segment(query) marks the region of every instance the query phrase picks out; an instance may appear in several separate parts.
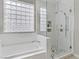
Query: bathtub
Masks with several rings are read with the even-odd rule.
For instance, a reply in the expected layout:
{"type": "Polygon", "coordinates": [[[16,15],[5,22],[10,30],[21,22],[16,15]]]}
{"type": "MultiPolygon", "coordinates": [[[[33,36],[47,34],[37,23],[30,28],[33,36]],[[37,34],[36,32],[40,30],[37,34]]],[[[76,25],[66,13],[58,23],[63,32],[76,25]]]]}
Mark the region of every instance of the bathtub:
{"type": "Polygon", "coordinates": [[[9,59],[46,59],[46,52],[43,50],[35,52],[32,53],[19,56],[11,58],[6,58],[9,59]]]}
{"type": "Polygon", "coordinates": [[[2,48],[3,52],[2,56],[3,54],[3,59],[32,59],[30,58],[35,59],[36,58],[37,59],[37,58],[41,59],[44,58],[45,59],[46,55],[46,49],[45,49],[41,47],[35,46],[35,42],[34,44],[24,44],[13,46],[6,46],[2,48]],[[26,47],[26,48],[25,49],[25,47],[26,47]]]}
{"type": "MultiPolygon", "coordinates": [[[[46,43],[47,45],[46,40],[47,42],[46,37],[39,35],[38,36],[39,38],[35,40],[35,38],[31,40],[28,39],[29,41],[22,40],[18,42],[17,43],[15,39],[15,41],[10,43],[10,42],[6,44],[6,42],[2,47],[2,55],[3,59],[39,59],[37,58],[42,59],[46,59],[46,53],[47,55],[46,48],[46,43]],[[40,41],[40,42],[39,43],[39,41],[40,41]]],[[[17,41],[18,41],[18,40],[17,39],[17,41]]]]}
{"type": "MultiPolygon", "coordinates": [[[[23,44],[19,45],[21,44],[18,45],[6,46],[5,46],[2,48],[3,52],[3,54],[2,54],[4,58],[5,59],[26,59],[24,58],[29,59],[31,58],[34,59],[36,58],[37,59],[39,56],[40,58],[41,59],[43,58],[41,56],[45,57],[46,53],[46,49],[45,49],[42,47],[37,45],[37,43],[33,43],[31,44],[23,44]],[[38,57],[37,58],[37,56],[38,56],[38,57]]],[[[45,59],[45,58],[44,57],[44,59],[45,59]]]]}
{"type": "Polygon", "coordinates": [[[46,59],[46,52],[45,51],[42,51],[38,52],[34,54],[29,57],[22,58],[25,59],[46,59]]]}
{"type": "Polygon", "coordinates": [[[26,53],[24,54],[12,56],[4,58],[5,59],[46,59],[46,51],[42,49],[37,49],[39,50],[33,50],[29,52],[31,53],[26,53]]]}

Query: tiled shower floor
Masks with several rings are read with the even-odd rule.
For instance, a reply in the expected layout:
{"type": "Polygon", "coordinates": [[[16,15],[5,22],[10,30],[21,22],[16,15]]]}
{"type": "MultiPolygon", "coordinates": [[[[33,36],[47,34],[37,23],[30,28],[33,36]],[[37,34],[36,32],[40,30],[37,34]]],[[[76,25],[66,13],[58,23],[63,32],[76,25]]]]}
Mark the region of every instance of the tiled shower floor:
{"type": "Polygon", "coordinates": [[[73,55],[68,55],[70,56],[67,56],[63,58],[60,59],[79,59],[79,58],[78,58],[73,55]]]}

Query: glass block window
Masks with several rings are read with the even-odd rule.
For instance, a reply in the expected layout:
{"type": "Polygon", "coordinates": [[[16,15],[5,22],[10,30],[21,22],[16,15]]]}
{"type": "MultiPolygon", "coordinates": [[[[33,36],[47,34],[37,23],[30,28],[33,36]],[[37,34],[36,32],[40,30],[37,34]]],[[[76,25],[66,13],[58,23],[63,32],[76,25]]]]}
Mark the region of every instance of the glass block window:
{"type": "Polygon", "coordinates": [[[40,31],[46,31],[46,9],[42,8],[40,8],[40,31]]]}
{"type": "Polygon", "coordinates": [[[15,0],[6,0],[4,4],[4,32],[34,32],[34,5],[32,4],[20,1],[15,1],[17,0],[13,1],[15,0]]]}

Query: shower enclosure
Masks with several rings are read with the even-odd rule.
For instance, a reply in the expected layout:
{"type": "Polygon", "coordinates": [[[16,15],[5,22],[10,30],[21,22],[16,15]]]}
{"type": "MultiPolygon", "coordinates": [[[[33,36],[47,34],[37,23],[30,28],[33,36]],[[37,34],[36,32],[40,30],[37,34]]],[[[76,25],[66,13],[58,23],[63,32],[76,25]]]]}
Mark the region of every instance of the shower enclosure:
{"type": "Polygon", "coordinates": [[[73,31],[74,25],[74,0],[47,0],[47,37],[49,37],[48,42],[47,40],[48,44],[48,51],[47,49],[48,53],[48,59],[59,58],[68,54],[72,53],[73,51],[73,35],[74,29],[73,31]],[[71,5],[70,3],[71,1],[71,5]]]}
{"type": "MultiPolygon", "coordinates": [[[[21,59],[27,59],[26,56],[26,55],[31,57],[32,58],[33,58],[32,56],[34,55],[34,59],[38,57],[35,56],[39,55],[38,56],[40,55],[40,57],[38,58],[42,59],[41,56],[42,54],[44,58],[43,59],[47,58],[48,59],[52,59],[56,57],[60,57],[66,54],[74,52],[73,51],[73,35],[74,19],[74,0],[1,0],[0,4],[1,8],[0,10],[1,14],[0,27],[0,31],[1,35],[0,33],[1,44],[2,54],[2,58],[7,59],[13,58],[17,57],[17,59],[20,55],[21,59]],[[25,55],[24,57],[21,55],[25,55]],[[71,1],[71,5],[70,3],[71,1]]],[[[28,59],[30,59],[29,57],[28,59]]]]}

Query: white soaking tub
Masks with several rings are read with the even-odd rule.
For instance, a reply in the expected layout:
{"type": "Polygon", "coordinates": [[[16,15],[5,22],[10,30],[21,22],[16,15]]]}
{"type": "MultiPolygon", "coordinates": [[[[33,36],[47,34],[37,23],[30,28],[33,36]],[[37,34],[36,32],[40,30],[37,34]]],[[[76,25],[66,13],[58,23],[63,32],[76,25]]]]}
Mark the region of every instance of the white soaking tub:
{"type": "Polygon", "coordinates": [[[44,58],[45,59],[46,55],[46,49],[45,49],[41,47],[35,46],[35,42],[34,44],[27,44],[29,45],[24,44],[13,46],[6,46],[2,48],[3,50],[3,55],[4,59],[26,59],[24,58],[29,59],[30,58],[35,59],[36,57],[36,59],[40,57],[40,59],[44,58]],[[38,57],[37,58],[37,56],[38,56],[38,57]]]}
{"type": "MultiPolygon", "coordinates": [[[[46,41],[47,41],[45,36],[37,35],[38,37],[38,39],[33,38],[29,37],[32,39],[29,40],[28,38],[28,41],[22,40],[20,38],[20,42],[19,40],[15,40],[13,43],[12,40],[8,40],[12,42],[11,43],[9,42],[3,44],[2,49],[2,55],[3,59],[38,59],[36,58],[42,59],[46,59],[46,52],[47,54],[46,49],[46,43],[47,45],[46,41]]],[[[6,42],[5,39],[4,41],[6,42]]],[[[34,37],[34,36],[33,35],[33,37],[34,37]]]]}
{"type": "Polygon", "coordinates": [[[35,52],[33,52],[26,54],[17,56],[6,58],[7,59],[46,59],[46,51],[45,50],[41,50],[41,49],[37,51],[35,49],[35,52]]]}

